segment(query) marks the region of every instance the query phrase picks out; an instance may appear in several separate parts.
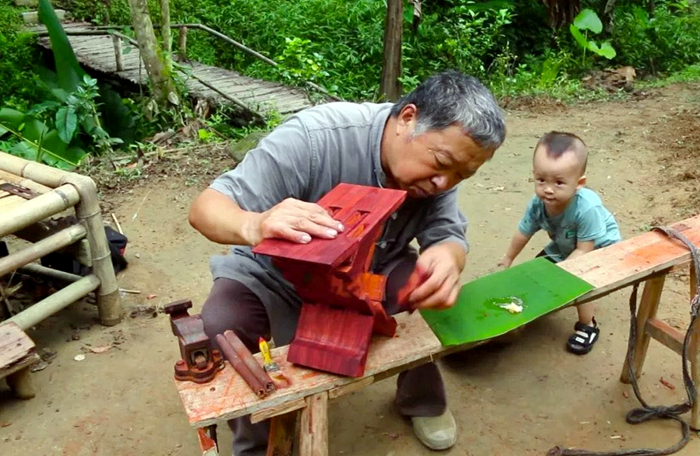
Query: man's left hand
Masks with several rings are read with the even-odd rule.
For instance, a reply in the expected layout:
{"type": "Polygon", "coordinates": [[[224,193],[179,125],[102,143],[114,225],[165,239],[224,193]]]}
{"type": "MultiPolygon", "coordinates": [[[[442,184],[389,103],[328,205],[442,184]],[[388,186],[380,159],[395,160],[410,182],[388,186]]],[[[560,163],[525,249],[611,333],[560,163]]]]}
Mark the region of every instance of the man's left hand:
{"type": "Polygon", "coordinates": [[[456,301],[459,290],[459,280],[461,271],[464,266],[466,254],[462,245],[454,242],[445,242],[431,247],[424,251],[417,260],[416,267],[427,279],[412,292],[408,299],[410,307],[424,309],[428,308],[437,309],[443,309],[451,307],[456,301]]]}

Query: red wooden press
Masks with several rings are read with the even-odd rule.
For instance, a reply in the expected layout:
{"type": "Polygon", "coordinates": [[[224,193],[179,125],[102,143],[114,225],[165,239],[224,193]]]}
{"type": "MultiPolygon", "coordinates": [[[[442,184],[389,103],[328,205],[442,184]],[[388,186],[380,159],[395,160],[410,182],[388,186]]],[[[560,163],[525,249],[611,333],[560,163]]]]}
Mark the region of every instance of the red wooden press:
{"type": "Polygon", "coordinates": [[[406,199],[405,191],[345,184],[339,184],[317,202],[333,217],[346,229],[333,240],[315,239],[305,245],[282,240],[265,240],[253,249],[254,253],[268,255],[286,279],[292,283],[303,302],[298,327],[288,352],[288,360],[296,364],[338,374],[357,377],[363,375],[370,339],[373,332],[392,337],[396,329],[396,321],[386,313],[381,304],[385,296],[386,277],[369,272],[376,242],[382,234],[385,221],[406,199]]]}

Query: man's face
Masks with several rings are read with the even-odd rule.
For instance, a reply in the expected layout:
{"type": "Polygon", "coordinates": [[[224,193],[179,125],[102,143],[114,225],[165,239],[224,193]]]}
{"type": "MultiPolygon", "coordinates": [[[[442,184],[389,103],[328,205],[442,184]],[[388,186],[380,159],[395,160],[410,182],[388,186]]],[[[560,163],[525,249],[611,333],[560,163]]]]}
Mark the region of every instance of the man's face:
{"type": "Polygon", "coordinates": [[[416,123],[416,113],[414,105],[407,105],[396,120],[395,131],[390,131],[387,143],[383,146],[387,147],[386,167],[389,183],[394,187],[407,191],[411,198],[424,198],[447,191],[463,180],[472,176],[484,162],[492,157],[494,150],[485,149],[478,145],[455,124],[444,129],[428,131],[418,135],[413,135],[416,123]]]}

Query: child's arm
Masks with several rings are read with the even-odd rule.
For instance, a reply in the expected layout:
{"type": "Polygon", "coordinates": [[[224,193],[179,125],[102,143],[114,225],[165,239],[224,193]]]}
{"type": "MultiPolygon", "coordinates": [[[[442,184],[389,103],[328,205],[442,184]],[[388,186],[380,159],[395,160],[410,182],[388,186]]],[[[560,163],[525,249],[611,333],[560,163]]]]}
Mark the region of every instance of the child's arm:
{"type": "Polygon", "coordinates": [[[572,259],[594,250],[595,241],[591,240],[589,241],[578,241],[575,250],[565,259],[572,259]]]}
{"type": "Polygon", "coordinates": [[[532,236],[527,236],[523,234],[519,231],[517,231],[513,238],[509,247],[506,253],[503,258],[499,261],[498,265],[505,268],[509,268],[514,260],[527,244],[532,236]]]}

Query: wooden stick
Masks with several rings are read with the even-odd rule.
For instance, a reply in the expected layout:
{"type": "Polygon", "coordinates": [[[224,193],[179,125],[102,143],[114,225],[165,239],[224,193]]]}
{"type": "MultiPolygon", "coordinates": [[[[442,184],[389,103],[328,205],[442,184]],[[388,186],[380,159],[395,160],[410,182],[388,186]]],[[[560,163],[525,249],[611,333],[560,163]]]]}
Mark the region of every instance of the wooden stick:
{"type": "Polygon", "coordinates": [[[111,216],[113,220],[114,221],[118,231],[120,234],[124,234],[120,224],[115,214],[111,212],[111,216]]]}
{"type": "MultiPolygon", "coordinates": [[[[696,388],[700,387],[700,321],[696,321],[693,332],[691,337],[689,350],[691,377],[695,384],[696,388]]],[[[690,296],[691,300],[695,297],[700,298],[700,290],[697,286],[696,280],[698,272],[695,269],[693,262],[690,262],[690,296]]],[[[691,411],[690,426],[696,429],[700,429],[700,398],[696,398],[693,407],[691,411]]]]}
{"type": "Polygon", "coordinates": [[[265,388],[238,355],[229,342],[223,335],[219,334],[215,338],[224,356],[229,362],[234,369],[238,373],[254,392],[258,398],[262,398],[266,396],[265,388]]]}
{"type": "Polygon", "coordinates": [[[253,356],[252,354],[233,331],[229,330],[224,332],[224,336],[251,372],[264,387],[267,394],[272,393],[276,388],[274,383],[272,380],[253,356]]]}

